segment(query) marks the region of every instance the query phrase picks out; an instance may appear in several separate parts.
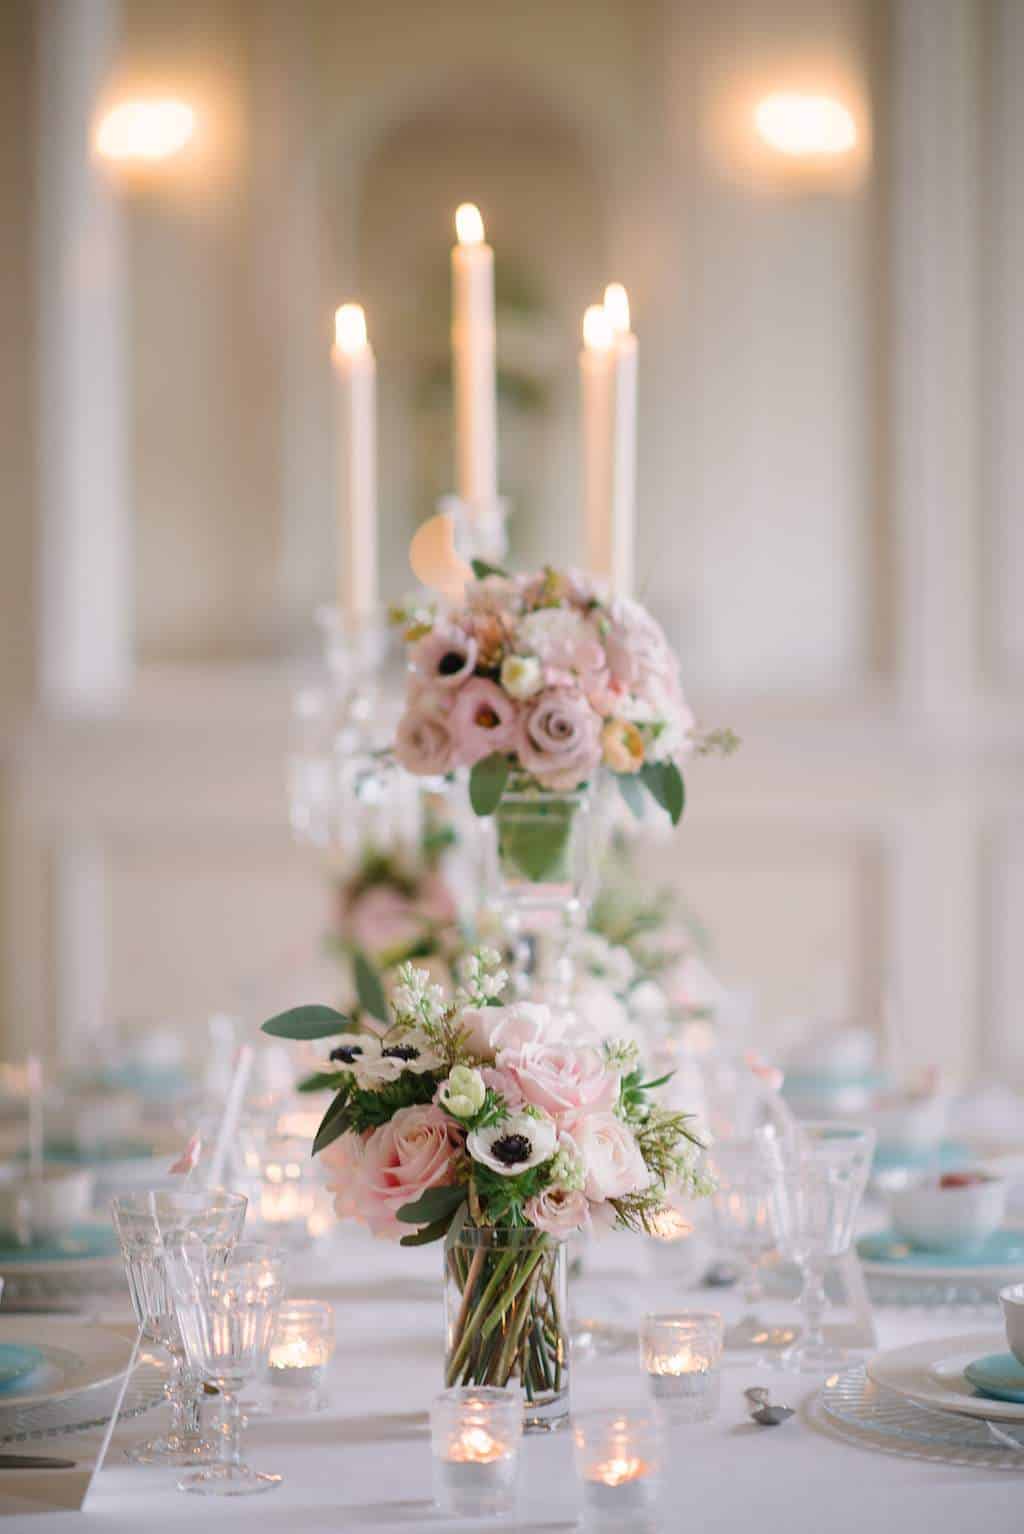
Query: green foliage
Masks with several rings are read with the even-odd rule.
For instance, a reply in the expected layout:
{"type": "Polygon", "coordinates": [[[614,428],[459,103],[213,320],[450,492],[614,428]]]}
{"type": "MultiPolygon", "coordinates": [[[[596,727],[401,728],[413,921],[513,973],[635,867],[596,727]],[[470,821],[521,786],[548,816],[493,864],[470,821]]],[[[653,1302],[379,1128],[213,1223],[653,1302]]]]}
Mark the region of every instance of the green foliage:
{"type": "Polygon", "coordinates": [[[418,1225],[434,1223],[451,1217],[466,1198],[466,1187],[462,1185],[441,1185],[426,1189],[417,1199],[399,1208],[395,1217],[402,1223],[418,1225]]]}
{"type": "Polygon", "coordinates": [[[376,970],[362,950],[358,950],[354,953],[353,966],[358,1000],[363,1010],[379,1021],[386,1022],[390,1019],[387,998],[380,977],[376,970]]]}
{"type": "Polygon", "coordinates": [[[295,1040],[308,1041],[332,1036],[351,1030],[351,1020],[343,1014],[323,1005],[308,1005],[294,1008],[276,1015],[262,1024],[262,1031],[272,1036],[295,1040]]]}
{"type": "Polygon", "coordinates": [[[315,1072],[299,1081],[296,1085],[296,1090],[302,1093],[311,1093],[328,1089],[337,1090],[340,1082],[341,1073],[336,1070],[315,1072]]]}
{"type": "Polygon", "coordinates": [[[568,878],[567,858],[574,817],[578,809],[575,802],[555,796],[549,798],[541,793],[527,805],[517,804],[497,813],[498,857],[502,866],[514,868],[527,878],[537,882],[568,878]]]}
{"type": "Polygon", "coordinates": [[[477,580],[483,580],[490,576],[497,576],[504,579],[508,579],[508,572],[498,566],[478,558],[471,559],[471,564],[474,575],[477,580]]]}
{"type": "Polygon", "coordinates": [[[470,772],[469,787],[470,801],[475,814],[481,817],[493,814],[501,801],[511,768],[511,763],[508,757],[500,753],[493,753],[474,765],[470,772]]]}
{"type": "Polygon", "coordinates": [[[400,1108],[431,1103],[437,1084],[437,1078],[434,1074],[403,1071],[396,1081],[385,1083],[375,1090],[360,1090],[351,1074],[346,1073],[334,1099],[324,1116],[313,1142],[314,1155],[345,1133],[350,1131],[361,1134],[388,1122],[400,1108]]]}
{"type": "Polygon", "coordinates": [[[501,1175],[478,1163],[473,1166],[473,1178],[479,1202],[485,1213],[488,1225],[503,1228],[520,1228],[530,1224],[523,1211],[523,1205],[546,1185],[550,1174],[550,1162],[545,1162],[514,1177],[501,1175]]]}
{"type": "Polygon", "coordinates": [[[672,761],[646,763],[641,770],[640,776],[654,799],[669,815],[674,825],[678,823],[682,815],[685,802],[685,790],[682,776],[677,765],[672,761]]]}

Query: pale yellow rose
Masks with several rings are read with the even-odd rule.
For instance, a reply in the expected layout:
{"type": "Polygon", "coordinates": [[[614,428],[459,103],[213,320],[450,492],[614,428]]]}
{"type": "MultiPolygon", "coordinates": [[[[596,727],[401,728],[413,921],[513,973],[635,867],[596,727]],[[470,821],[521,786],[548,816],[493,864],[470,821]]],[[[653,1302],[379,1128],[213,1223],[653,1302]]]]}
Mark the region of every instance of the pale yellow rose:
{"type": "Polygon", "coordinates": [[[642,768],[644,760],[644,747],[641,733],[634,724],[622,719],[609,719],[603,726],[601,736],[604,761],[611,770],[620,773],[636,773],[642,768]]]}

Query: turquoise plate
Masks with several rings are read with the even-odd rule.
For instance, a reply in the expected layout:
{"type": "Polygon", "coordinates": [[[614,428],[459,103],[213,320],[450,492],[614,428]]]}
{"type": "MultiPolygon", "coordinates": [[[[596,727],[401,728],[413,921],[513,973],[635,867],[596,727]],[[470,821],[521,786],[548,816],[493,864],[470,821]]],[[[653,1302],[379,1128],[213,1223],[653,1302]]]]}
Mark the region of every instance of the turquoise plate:
{"type": "Polygon", "coordinates": [[[964,1370],[965,1379],[983,1396],[1003,1401],[1024,1404],[1024,1366],[1010,1353],[988,1355],[972,1362],[964,1370]]]}
{"type": "Polygon", "coordinates": [[[5,1343],[0,1343],[0,1393],[7,1391],[16,1385],[44,1362],[44,1355],[40,1349],[34,1346],[5,1343]]]}
{"type": "Polygon", "coordinates": [[[120,1249],[116,1233],[111,1226],[92,1224],[71,1227],[61,1235],[47,1238],[24,1246],[15,1245],[8,1236],[0,1236],[0,1270],[20,1265],[111,1257],[119,1253],[120,1249]]]}
{"type": "Polygon", "coordinates": [[[873,1173],[895,1171],[949,1171],[972,1165],[975,1159],[968,1147],[954,1140],[945,1140],[938,1147],[916,1148],[891,1144],[879,1144],[875,1152],[873,1163],[873,1173]]]}
{"type": "Polygon", "coordinates": [[[857,1243],[857,1252],[863,1260],[890,1265],[895,1269],[902,1267],[917,1269],[984,1268],[1024,1266],[1024,1229],[1002,1228],[995,1231],[985,1242],[970,1248],[932,1251],[915,1248],[902,1237],[891,1231],[862,1236],[857,1243]]]}

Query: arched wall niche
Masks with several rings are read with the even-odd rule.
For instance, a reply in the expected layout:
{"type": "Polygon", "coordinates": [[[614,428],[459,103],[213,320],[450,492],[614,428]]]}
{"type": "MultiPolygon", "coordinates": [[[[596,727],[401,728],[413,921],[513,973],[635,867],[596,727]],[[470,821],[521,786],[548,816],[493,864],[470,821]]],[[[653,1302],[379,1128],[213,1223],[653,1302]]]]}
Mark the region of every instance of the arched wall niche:
{"type": "Polygon", "coordinates": [[[354,285],[368,309],[380,371],[382,561],[385,587],[394,590],[409,580],[406,553],[413,527],[453,485],[449,248],[453,242],[452,213],[460,201],[478,201],[495,248],[499,378],[499,486],[512,502],[510,537],[515,560],[567,559],[578,549],[577,354],[582,307],[599,295],[607,270],[609,180],[600,160],[578,127],[531,86],[507,77],[449,80],[443,90],[396,115],[364,159],[355,197],[354,285]]]}

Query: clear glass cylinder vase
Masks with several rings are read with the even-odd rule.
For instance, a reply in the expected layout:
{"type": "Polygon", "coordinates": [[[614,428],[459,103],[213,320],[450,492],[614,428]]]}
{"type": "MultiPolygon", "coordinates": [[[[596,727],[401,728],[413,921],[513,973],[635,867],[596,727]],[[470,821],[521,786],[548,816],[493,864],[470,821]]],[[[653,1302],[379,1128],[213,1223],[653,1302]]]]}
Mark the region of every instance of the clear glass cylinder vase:
{"type": "Polygon", "coordinates": [[[470,1385],[521,1388],[525,1431],[553,1430],[567,1419],[569,1396],[569,1354],[565,1244],[533,1228],[506,1230],[463,1225],[454,1235],[450,1233],[445,1246],[446,1386],[470,1385]]]}
{"type": "Polygon", "coordinates": [[[573,946],[585,925],[596,882],[599,853],[599,821],[593,792],[587,787],[560,793],[524,786],[513,780],[491,818],[489,888],[511,948],[513,983],[517,994],[559,1006],[569,1005],[573,982],[573,946]]]}

